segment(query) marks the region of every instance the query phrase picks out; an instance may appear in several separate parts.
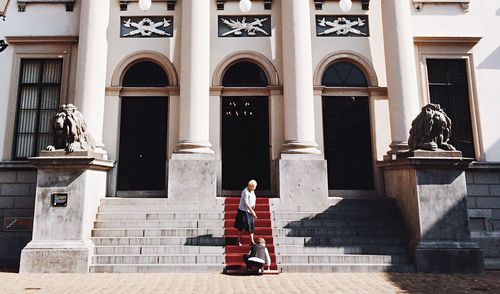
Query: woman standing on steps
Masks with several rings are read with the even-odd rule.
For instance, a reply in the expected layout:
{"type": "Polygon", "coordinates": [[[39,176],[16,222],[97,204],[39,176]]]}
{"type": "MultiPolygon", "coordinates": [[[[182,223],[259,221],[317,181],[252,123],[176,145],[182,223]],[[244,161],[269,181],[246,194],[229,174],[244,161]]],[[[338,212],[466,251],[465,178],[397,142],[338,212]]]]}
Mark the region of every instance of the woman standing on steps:
{"type": "Polygon", "coordinates": [[[238,229],[238,246],[242,246],[241,241],[241,233],[243,230],[247,231],[250,235],[250,245],[254,244],[254,219],[258,218],[255,212],[256,197],[254,192],[257,186],[257,183],[254,179],[248,182],[247,187],[242,191],[237,213],[234,225],[234,227],[238,229]]]}

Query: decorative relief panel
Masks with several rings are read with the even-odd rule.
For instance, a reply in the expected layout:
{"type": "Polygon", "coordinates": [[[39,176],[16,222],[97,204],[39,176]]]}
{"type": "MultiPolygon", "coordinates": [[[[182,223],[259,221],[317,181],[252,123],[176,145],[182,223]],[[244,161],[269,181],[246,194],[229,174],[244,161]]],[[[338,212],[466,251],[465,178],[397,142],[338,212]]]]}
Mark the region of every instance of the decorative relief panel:
{"type": "Polygon", "coordinates": [[[218,37],[266,37],[271,36],[271,15],[248,15],[246,16],[218,16],[218,37]]]}
{"type": "Polygon", "coordinates": [[[167,38],[172,37],[173,33],[173,16],[150,16],[146,17],[121,17],[120,38],[167,38]]]}
{"type": "Polygon", "coordinates": [[[368,16],[364,15],[316,15],[316,35],[319,37],[364,37],[369,36],[369,31],[368,16]]]}

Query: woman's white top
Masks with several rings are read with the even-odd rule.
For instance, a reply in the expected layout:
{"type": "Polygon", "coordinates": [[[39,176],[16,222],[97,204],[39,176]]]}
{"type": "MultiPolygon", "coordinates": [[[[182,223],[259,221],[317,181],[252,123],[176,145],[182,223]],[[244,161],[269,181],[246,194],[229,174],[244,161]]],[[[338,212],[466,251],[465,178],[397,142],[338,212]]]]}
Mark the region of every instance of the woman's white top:
{"type": "Polygon", "coordinates": [[[253,208],[254,206],[255,208],[256,200],[256,196],[254,192],[249,192],[247,188],[246,188],[242,191],[238,209],[250,213],[250,211],[248,208],[248,206],[253,208]]]}

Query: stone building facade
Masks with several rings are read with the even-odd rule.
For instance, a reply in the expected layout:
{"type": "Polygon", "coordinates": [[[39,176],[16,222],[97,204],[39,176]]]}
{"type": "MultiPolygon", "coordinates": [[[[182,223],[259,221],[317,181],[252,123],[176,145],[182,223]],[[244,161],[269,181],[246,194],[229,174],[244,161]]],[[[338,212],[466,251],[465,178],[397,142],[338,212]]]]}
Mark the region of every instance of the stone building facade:
{"type": "Polygon", "coordinates": [[[18,263],[22,249],[31,239],[35,202],[37,170],[30,160],[50,143],[50,118],[62,104],[73,103],[85,115],[88,126],[105,157],[117,163],[106,174],[106,198],[166,198],[176,203],[206,206],[216,202],[218,197],[238,193],[249,178],[257,178],[261,195],[272,196],[286,211],[292,204],[305,207],[311,203],[326,205],[337,199],[381,199],[392,195],[391,177],[383,175],[388,164],[408,149],[407,143],[412,121],[427,103],[440,103],[453,121],[452,143],[473,163],[465,167],[468,215],[473,239],[483,250],[486,268],[500,268],[500,133],[496,131],[499,105],[495,83],[500,78],[500,31],[496,26],[500,13],[500,1],[354,0],[351,11],[342,12],[337,1],[284,0],[254,1],[250,12],[241,12],[237,1],[196,0],[154,1],[148,11],[142,11],[135,0],[30,1],[0,0],[0,40],[4,41],[0,55],[0,225],[0,259],[5,265],[18,263]]]}

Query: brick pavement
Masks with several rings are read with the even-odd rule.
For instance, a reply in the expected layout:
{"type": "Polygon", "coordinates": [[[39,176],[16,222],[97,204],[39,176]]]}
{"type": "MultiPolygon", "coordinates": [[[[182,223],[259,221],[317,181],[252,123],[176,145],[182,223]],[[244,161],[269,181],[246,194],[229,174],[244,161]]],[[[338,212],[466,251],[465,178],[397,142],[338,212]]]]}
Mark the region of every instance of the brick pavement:
{"type": "Polygon", "coordinates": [[[77,274],[26,274],[0,273],[0,293],[27,293],[31,294],[48,293],[111,293],[115,294],[124,293],[235,293],[368,293],[443,293],[451,294],[460,293],[500,293],[500,272],[490,272],[482,276],[456,275],[393,274],[387,273],[346,273],[310,274],[306,273],[298,274],[293,273],[276,275],[256,276],[229,276],[215,273],[211,274],[77,274]]]}

